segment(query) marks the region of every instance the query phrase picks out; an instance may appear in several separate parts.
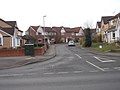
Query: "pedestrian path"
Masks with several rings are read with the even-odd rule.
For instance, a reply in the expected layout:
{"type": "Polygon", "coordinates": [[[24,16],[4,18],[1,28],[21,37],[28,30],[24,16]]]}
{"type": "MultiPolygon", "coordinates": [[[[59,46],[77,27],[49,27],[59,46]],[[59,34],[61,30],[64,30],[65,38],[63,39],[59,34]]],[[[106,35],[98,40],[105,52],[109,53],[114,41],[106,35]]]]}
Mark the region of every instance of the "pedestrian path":
{"type": "Polygon", "coordinates": [[[25,56],[11,57],[0,57],[0,70],[5,69],[7,69],[20,66],[26,65],[38,62],[40,62],[48,60],[52,58],[56,55],[55,52],[55,45],[50,45],[49,49],[48,49],[44,55],[40,56],[30,57],[32,56],[25,56]]]}

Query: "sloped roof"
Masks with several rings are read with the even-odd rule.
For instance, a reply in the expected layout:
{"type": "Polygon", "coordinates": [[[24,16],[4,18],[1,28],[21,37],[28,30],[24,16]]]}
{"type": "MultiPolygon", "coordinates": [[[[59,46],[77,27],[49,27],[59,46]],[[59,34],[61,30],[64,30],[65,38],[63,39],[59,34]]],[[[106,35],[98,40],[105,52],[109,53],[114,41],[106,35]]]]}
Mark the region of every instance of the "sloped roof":
{"type": "Polygon", "coordinates": [[[101,22],[97,22],[98,27],[101,28],[101,22]]]}
{"type": "Polygon", "coordinates": [[[7,23],[13,27],[15,27],[15,26],[17,22],[15,21],[6,21],[7,23]]]}
{"type": "Polygon", "coordinates": [[[18,30],[18,31],[22,32],[24,31],[19,30],[18,27],[16,26],[17,22],[15,21],[4,21],[4,20],[0,18],[0,20],[7,24],[11,26],[12,27],[1,27],[1,30],[11,35],[14,35],[14,31],[15,29],[13,28],[17,28],[18,30]]]}
{"type": "Polygon", "coordinates": [[[120,19],[120,13],[117,14],[111,18],[109,19],[111,20],[119,17],[120,19]]]}
{"type": "Polygon", "coordinates": [[[55,30],[50,27],[42,27],[43,31],[45,28],[45,32],[55,32],[55,30]]]}
{"type": "Polygon", "coordinates": [[[70,32],[74,32],[68,27],[63,27],[65,31],[69,33],[70,32]]]}
{"type": "Polygon", "coordinates": [[[55,26],[51,28],[55,31],[59,31],[60,32],[62,28],[63,27],[55,27],[55,26]]]}
{"type": "Polygon", "coordinates": [[[107,24],[110,18],[114,17],[112,16],[102,16],[101,20],[103,20],[104,24],[107,24]]]}
{"type": "Polygon", "coordinates": [[[79,33],[81,27],[70,28],[66,27],[68,28],[64,27],[65,31],[69,33],[74,32],[75,33],[79,33]]]}
{"type": "Polygon", "coordinates": [[[116,15],[115,16],[115,17],[119,17],[120,19],[120,12],[116,15]]]}
{"type": "Polygon", "coordinates": [[[76,28],[71,28],[73,32],[78,33],[79,33],[81,27],[74,27],[76,28]]]}
{"type": "Polygon", "coordinates": [[[39,27],[40,26],[31,26],[36,32],[37,30],[39,27]]]}
{"type": "Polygon", "coordinates": [[[14,28],[4,28],[0,29],[7,33],[13,36],[14,34],[14,28]]]}
{"type": "Polygon", "coordinates": [[[116,29],[117,31],[116,26],[112,26],[114,27],[110,27],[107,31],[116,31],[116,29]]]}

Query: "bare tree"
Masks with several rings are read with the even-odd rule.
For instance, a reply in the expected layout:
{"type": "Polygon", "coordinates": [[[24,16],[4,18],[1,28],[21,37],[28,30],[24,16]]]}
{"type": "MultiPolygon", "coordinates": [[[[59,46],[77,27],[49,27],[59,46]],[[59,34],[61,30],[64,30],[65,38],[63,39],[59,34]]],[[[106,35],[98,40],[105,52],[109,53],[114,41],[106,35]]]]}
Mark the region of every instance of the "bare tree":
{"type": "Polygon", "coordinates": [[[88,20],[88,21],[85,22],[83,27],[86,28],[91,28],[89,29],[93,28],[93,22],[88,20]]]}

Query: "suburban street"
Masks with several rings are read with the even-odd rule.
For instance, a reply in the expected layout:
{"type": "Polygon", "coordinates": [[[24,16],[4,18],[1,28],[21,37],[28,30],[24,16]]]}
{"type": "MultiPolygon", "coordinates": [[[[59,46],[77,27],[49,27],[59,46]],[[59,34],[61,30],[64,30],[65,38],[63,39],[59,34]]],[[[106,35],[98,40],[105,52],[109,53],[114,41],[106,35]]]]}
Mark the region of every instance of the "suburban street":
{"type": "Polygon", "coordinates": [[[43,62],[37,63],[32,64],[16,68],[8,69],[4,70],[0,70],[0,90],[119,90],[120,88],[120,61],[119,56],[111,56],[88,52],[90,51],[83,48],[81,48],[74,46],[69,46],[66,44],[56,44],[56,57],[53,58],[49,60],[43,62]]]}

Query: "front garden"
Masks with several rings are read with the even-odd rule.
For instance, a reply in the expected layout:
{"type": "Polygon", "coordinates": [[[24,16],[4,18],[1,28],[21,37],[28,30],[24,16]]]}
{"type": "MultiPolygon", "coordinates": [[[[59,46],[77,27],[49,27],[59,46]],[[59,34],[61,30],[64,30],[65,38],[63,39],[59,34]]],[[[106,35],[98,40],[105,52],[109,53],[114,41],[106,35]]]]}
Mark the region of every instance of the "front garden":
{"type": "Polygon", "coordinates": [[[119,46],[114,43],[110,44],[103,43],[97,42],[99,43],[92,43],[91,49],[92,48],[98,51],[109,52],[120,52],[120,46],[119,46]]]}

